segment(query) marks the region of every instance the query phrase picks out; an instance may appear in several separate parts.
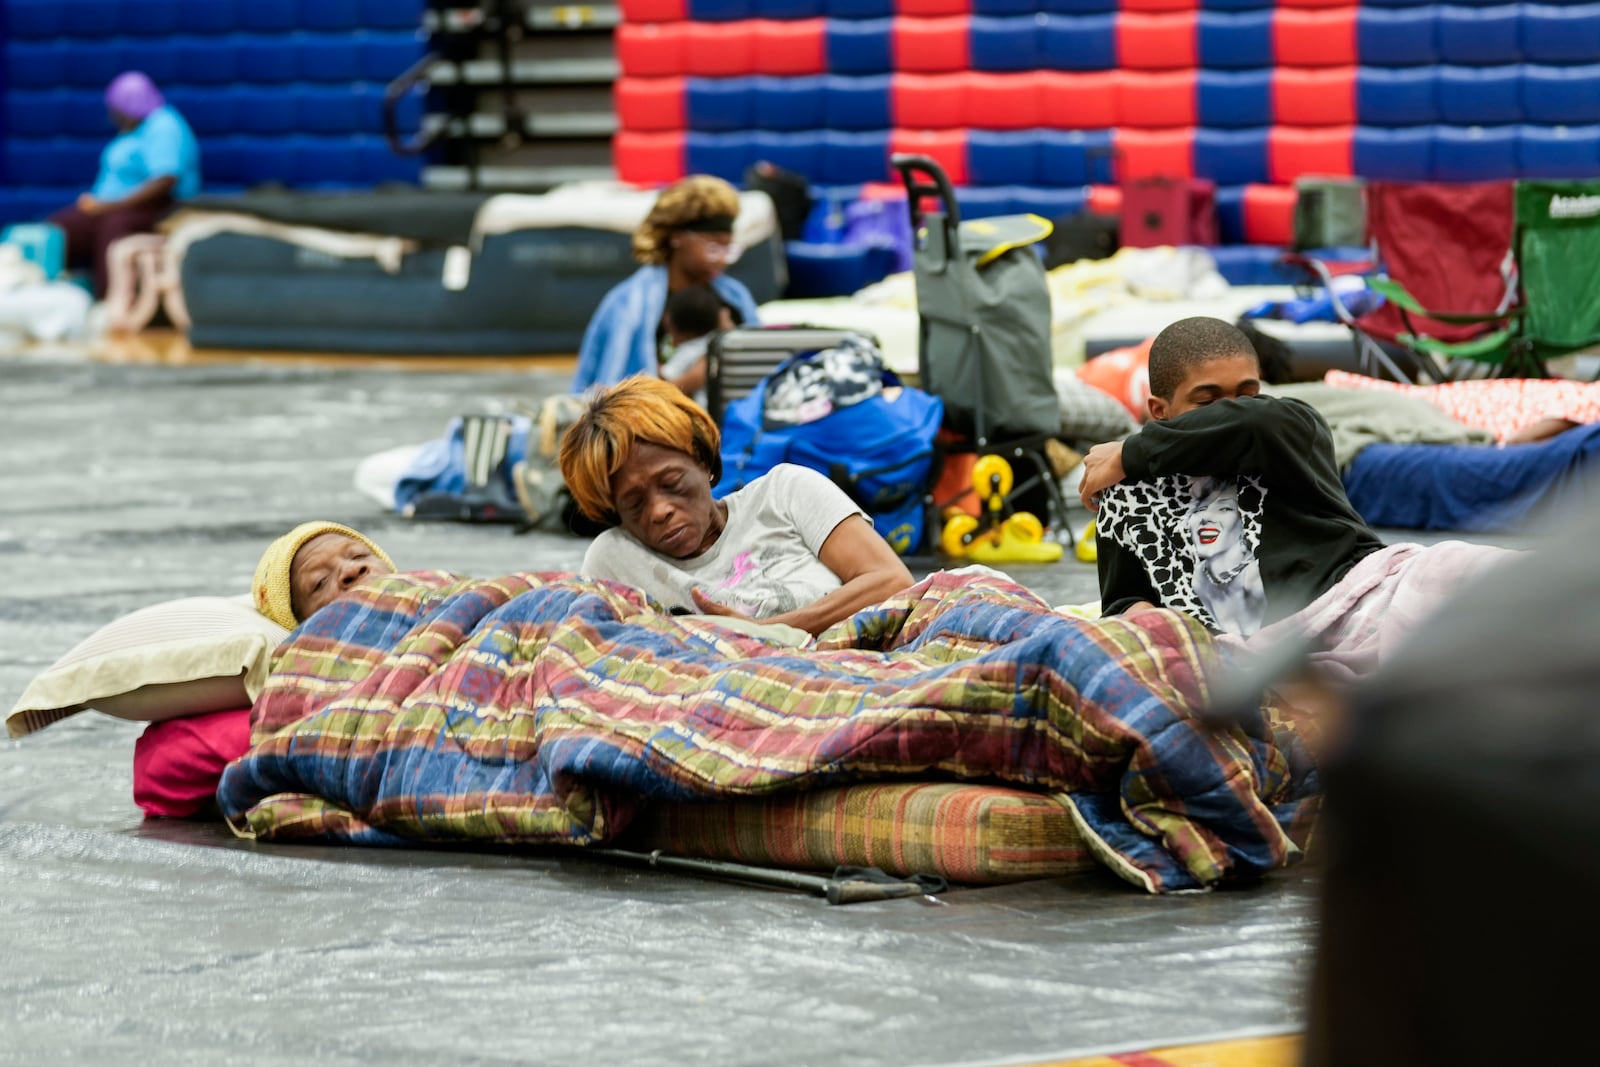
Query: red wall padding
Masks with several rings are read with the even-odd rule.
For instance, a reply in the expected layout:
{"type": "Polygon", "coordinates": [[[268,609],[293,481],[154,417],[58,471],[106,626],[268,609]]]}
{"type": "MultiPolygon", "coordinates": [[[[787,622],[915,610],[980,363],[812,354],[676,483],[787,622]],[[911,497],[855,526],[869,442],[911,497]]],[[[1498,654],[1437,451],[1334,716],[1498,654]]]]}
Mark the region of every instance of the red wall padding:
{"type": "Polygon", "coordinates": [[[631,131],[682,131],[686,126],[685,83],[682,77],[643,78],[635,77],[623,77],[615,84],[614,99],[620,129],[631,131]]]}
{"type": "Polygon", "coordinates": [[[1285,67],[1312,67],[1353,66],[1357,61],[1357,10],[1354,6],[1329,10],[1305,10],[1281,9],[1276,12],[1272,25],[1275,61],[1280,70],[1285,67]]]}
{"type": "Polygon", "coordinates": [[[1116,107],[1115,76],[1113,72],[1044,72],[1041,76],[1041,107],[1044,126],[1093,129],[1116,126],[1116,107]]]}
{"type": "Polygon", "coordinates": [[[971,7],[969,0],[895,0],[894,7],[896,15],[925,17],[932,16],[965,15],[970,13],[971,7]]]}
{"type": "Polygon", "coordinates": [[[1116,123],[1120,127],[1143,128],[1163,128],[1196,125],[1196,74],[1191,71],[1132,72],[1121,72],[1115,81],[1116,123]]]}
{"type": "Polygon", "coordinates": [[[1290,185],[1299,177],[1307,175],[1344,176],[1352,174],[1352,130],[1346,127],[1310,128],[1275,127],[1269,132],[1268,153],[1269,176],[1274,184],[1290,185]]]}
{"type": "Polygon", "coordinates": [[[898,19],[894,24],[891,41],[894,70],[910,72],[960,72],[970,69],[970,20],[966,15],[938,18],[898,19]]]}
{"type": "Polygon", "coordinates": [[[1244,190],[1242,228],[1246,244],[1290,245],[1293,239],[1293,218],[1297,191],[1291,186],[1267,185],[1251,185],[1244,190]]]}
{"type": "Polygon", "coordinates": [[[1116,180],[1121,183],[1148,177],[1191,177],[1193,130],[1188,128],[1168,130],[1142,130],[1118,129],[1114,136],[1114,143],[1119,155],[1116,167],[1116,180]]]}
{"type": "Polygon", "coordinates": [[[1090,187],[1085,207],[1090,211],[1099,214],[1120,215],[1122,201],[1122,191],[1119,186],[1109,185],[1095,185],[1090,187]]]}
{"type": "Polygon", "coordinates": [[[1116,38],[1118,66],[1125,70],[1192,70],[1197,64],[1197,16],[1192,12],[1148,14],[1123,12],[1116,18],[1116,38]]]}
{"type": "Polygon", "coordinates": [[[681,132],[667,133],[620,131],[613,140],[613,158],[618,177],[622,181],[643,185],[657,185],[675,181],[683,176],[686,170],[685,137],[681,132]]]}
{"type": "Polygon", "coordinates": [[[660,22],[677,22],[688,18],[687,0],[619,0],[620,12],[624,25],[629,24],[660,22]]]}
{"type": "Polygon", "coordinates": [[[826,48],[826,19],[815,18],[794,21],[753,20],[755,73],[770,75],[800,75],[823,74],[827,71],[826,48]]]}
{"type": "Polygon", "coordinates": [[[661,76],[683,74],[685,61],[684,52],[688,23],[679,22],[659,25],[625,23],[617,28],[614,39],[614,48],[623,74],[637,76],[661,76]]]}
{"type": "Polygon", "coordinates": [[[901,73],[893,76],[891,83],[891,120],[894,126],[915,129],[950,129],[966,126],[967,98],[963,76],[958,74],[927,74],[901,73]]]}
{"type": "Polygon", "coordinates": [[[966,136],[963,130],[929,132],[923,131],[895,130],[890,135],[890,154],[916,154],[929,157],[939,164],[954,185],[965,185],[967,178],[966,155],[966,136]]]}
{"type": "Polygon", "coordinates": [[[1356,68],[1347,67],[1318,69],[1280,68],[1272,76],[1273,117],[1276,124],[1288,126],[1303,126],[1352,125],[1357,121],[1356,98],[1356,68]]]}
{"type": "Polygon", "coordinates": [[[712,23],[708,22],[688,23],[684,51],[685,63],[684,72],[692,76],[713,77],[744,75],[756,73],[755,56],[755,35],[749,22],[712,23]]]}
{"type": "Polygon", "coordinates": [[[974,72],[964,76],[967,103],[965,125],[976,128],[995,129],[1024,129],[1052,124],[1052,115],[1044,106],[1044,80],[1038,72],[1011,74],[995,74],[974,72]]]}

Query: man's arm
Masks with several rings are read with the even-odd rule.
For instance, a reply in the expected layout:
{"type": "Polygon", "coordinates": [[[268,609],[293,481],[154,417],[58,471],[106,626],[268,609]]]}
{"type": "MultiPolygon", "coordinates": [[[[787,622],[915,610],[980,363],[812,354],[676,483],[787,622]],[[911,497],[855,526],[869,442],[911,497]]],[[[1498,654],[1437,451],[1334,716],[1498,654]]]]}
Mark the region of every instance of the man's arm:
{"type": "Polygon", "coordinates": [[[1119,461],[1124,476],[1134,480],[1171,475],[1216,476],[1258,475],[1282,466],[1287,456],[1302,456],[1315,446],[1318,436],[1328,436],[1327,426],[1311,406],[1290,398],[1251,397],[1235,400],[1220,400],[1167,420],[1150,422],[1123,443],[1119,461]]]}
{"type": "Polygon", "coordinates": [[[1187,412],[1173,419],[1151,422],[1124,441],[1097,445],[1086,455],[1079,497],[1090,511],[1098,510],[1097,494],[1125,479],[1140,480],[1171,475],[1230,477],[1261,474],[1304,456],[1317,447],[1319,435],[1332,445],[1326,425],[1311,406],[1289,398],[1255,397],[1238,400],[1222,400],[1187,412]]]}

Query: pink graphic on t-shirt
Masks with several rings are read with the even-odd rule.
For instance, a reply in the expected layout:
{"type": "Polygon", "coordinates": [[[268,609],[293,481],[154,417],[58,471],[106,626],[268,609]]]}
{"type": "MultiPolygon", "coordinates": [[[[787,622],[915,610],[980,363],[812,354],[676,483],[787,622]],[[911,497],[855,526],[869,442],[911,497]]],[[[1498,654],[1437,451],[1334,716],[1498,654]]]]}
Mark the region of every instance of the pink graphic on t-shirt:
{"type": "Polygon", "coordinates": [[[737,554],[733,562],[733,568],[728,577],[718,583],[718,588],[730,588],[738,586],[751,573],[755,572],[757,568],[749,550],[737,554]]]}

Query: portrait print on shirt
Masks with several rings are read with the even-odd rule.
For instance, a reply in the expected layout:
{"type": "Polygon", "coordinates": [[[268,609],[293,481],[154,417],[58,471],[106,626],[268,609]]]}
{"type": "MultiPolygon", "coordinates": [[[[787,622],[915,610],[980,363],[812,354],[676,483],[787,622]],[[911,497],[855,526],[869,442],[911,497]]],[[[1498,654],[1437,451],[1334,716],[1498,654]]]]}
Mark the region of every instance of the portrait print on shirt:
{"type": "Polygon", "coordinates": [[[1250,636],[1261,628],[1267,609],[1258,560],[1262,514],[1266,491],[1258,479],[1170,476],[1141,482],[1117,484],[1103,493],[1096,532],[1138,558],[1163,606],[1191,614],[1213,630],[1250,636]]]}

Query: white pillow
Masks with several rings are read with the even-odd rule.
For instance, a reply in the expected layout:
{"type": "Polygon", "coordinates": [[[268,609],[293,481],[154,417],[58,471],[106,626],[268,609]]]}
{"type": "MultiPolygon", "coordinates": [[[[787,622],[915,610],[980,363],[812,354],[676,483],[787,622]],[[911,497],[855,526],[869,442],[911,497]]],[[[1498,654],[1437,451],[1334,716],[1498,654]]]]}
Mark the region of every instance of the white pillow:
{"type": "Polygon", "coordinates": [[[5,720],[10,737],[21,737],[88,707],[132,721],[154,721],[250,706],[265,684],[273,650],[290,632],[258,613],[247,597],[187,597],[138,610],[111,622],[85,639],[32,681],[5,720]]]}

